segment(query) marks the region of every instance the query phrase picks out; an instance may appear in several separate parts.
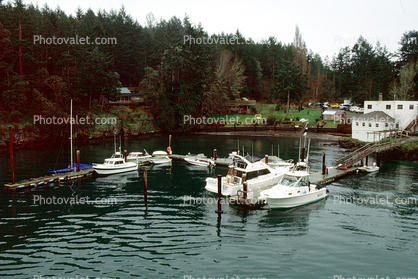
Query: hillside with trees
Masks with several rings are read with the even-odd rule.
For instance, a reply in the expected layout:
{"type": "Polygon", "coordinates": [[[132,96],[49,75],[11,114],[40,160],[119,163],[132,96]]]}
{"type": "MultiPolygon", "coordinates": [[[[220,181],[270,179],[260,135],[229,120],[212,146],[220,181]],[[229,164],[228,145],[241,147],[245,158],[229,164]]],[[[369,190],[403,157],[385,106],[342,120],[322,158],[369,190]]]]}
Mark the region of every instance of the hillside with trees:
{"type": "MultiPolygon", "coordinates": [[[[418,31],[405,31],[397,53],[391,53],[382,45],[373,46],[361,36],[353,46],[341,49],[332,59],[327,57],[323,59],[306,46],[301,32],[296,25],[294,41],[290,44],[283,44],[273,37],[260,42],[255,42],[238,31],[234,34],[208,34],[202,26],[193,24],[187,16],[183,20],[176,17],[158,22],[148,13],[146,26],[140,25],[125,9],[106,11],[78,10],[75,15],[68,15],[59,9],[52,10],[46,6],[41,8],[23,4],[21,0],[10,3],[0,3],[0,116],[2,125],[11,125],[21,127],[33,125],[33,115],[54,116],[68,116],[70,99],[74,100],[77,114],[108,112],[110,108],[106,104],[106,100],[115,100],[118,88],[124,86],[140,87],[149,105],[149,111],[160,130],[176,130],[180,128],[184,115],[207,116],[223,113],[226,101],[241,97],[279,104],[351,100],[360,101],[378,99],[378,93],[382,92],[385,99],[395,98],[418,99],[418,84],[416,63],[418,58],[418,31]],[[42,44],[34,42],[34,36],[65,38],[75,37],[106,38],[117,38],[117,44],[42,44]],[[235,43],[202,44],[186,42],[187,35],[191,38],[210,38],[214,40],[233,39],[235,43]]],[[[36,127],[38,132],[55,133],[52,127],[36,127]]]]}

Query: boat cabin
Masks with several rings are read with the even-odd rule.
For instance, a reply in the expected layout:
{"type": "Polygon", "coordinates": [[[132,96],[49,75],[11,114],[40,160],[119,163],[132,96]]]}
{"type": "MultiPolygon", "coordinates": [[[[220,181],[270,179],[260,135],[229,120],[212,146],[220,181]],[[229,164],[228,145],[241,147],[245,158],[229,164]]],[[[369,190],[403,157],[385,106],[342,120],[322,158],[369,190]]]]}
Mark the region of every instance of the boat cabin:
{"type": "Polygon", "coordinates": [[[105,159],[104,164],[105,165],[110,165],[115,166],[120,165],[125,163],[126,162],[122,159],[118,158],[112,158],[110,159],[105,159]]]}
{"type": "Polygon", "coordinates": [[[302,187],[309,186],[310,182],[309,181],[309,173],[301,171],[297,172],[293,172],[285,174],[279,184],[290,187],[302,187]]]}
{"type": "Polygon", "coordinates": [[[139,159],[145,157],[151,157],[150,155],[146,154],[145,154],[142,152],[131,152],[127,157],[128,162],[130,160],[134,160],[139,159]]]}
{"type": "Polygon", "coordinates": [[[256,178],[263,175],[267,175],[271,173],[270,169],[265,164],[261,162],[251,163],[251,168],[248,167],[249,163],[247,160],[240,156],[235,156],[228,172],[227,177],[229,178],[228,181],[229,182],[237,184],[241,184],[245,181],[252,179],[256,178]],[[245,176],[245,180],[244,179],[245,176]]]}
{"type": "Polygon", "coordinates": [[[116,153],[112,155],[111,158],[114,159],[118,158],[123,159],[124,159],[124,155],[120,152],[114,152],[116,153]]]}

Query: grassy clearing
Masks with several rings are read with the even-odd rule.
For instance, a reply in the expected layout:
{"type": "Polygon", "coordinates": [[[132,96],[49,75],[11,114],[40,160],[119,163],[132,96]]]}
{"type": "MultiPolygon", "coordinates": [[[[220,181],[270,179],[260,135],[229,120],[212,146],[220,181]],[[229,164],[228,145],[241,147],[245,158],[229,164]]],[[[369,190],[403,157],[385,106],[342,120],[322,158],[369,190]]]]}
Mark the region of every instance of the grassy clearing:
{"type": "MultiPolygon", "coordinates": [[[[317,121],[321,116],[321,112],[319,109],[305,108],[299,112],[297,107],[291,106],[289,112],[289,119],[297,125],[299,126],[302,125],[301,119],[309,119],[309,127],[314,127],[317,121]]],[[[283,120],[286,118],[286,109],[277,111],[276,109],[276,105],[272,104],[257,104],[257,110],[263,119],[258,121],[258,124],[262,124],[267,125],[266,119],[271,116],[275,118],[276,121],[283,120]]],[[[232,126],[238,122],[245,126],[252,125],[255,118],[256,114],[231,114],[227,115],[223,115],[211,117],[216,120],[222,119],[229,122],[225,126],[232,126]]],[[[338,123],[334,123],[334,121],[326,121],[327,123],[325,127],[333,128],[337,126],[338,123]]]]}

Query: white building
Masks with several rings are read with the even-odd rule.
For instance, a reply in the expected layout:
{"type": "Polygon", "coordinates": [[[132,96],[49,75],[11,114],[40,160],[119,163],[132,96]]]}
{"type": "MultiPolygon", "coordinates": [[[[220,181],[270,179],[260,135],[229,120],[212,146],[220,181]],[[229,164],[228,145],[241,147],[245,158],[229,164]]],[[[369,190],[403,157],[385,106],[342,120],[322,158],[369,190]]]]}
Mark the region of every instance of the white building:
{"type": "Polygon", "coordinates": [[[352,138],[368,142],[378,141],[390,135],[389,131],[394,132],[394,130],[407,131],[412,134],[418,132],[418,101],[382,101],[382,94],[379,94],[379,101],[364,101],[364,115],[360,115],[353,117],[352,124],[352,138]]]}
{"type": "Polygon", "coordinates": [[[386,113],[390,116],[395,119],[395,122],[399,122],[401,131],[406,129],[413,133],[418,131],[417,127],[418,105],[418,101],[385,101],[381,100],[381,94],[379,97],[380,101],[364,101],[364,113],[366,114],[375,111],[381,111],[386,113]]]}
{"type": "Polygon", "coordinates": [[[325,121],[329,121],[340,122],[344,121],[345,117],[345,111],[341,110],[325,110],[322,114],[324,122],[325,121]]]}
{"type": "Polygon", "coordinates": [[[396,123],[394,118],[393,118],[384,112],[380,111],[376,111],[352,117],[352,138],[360,140],[366,142],[372,142],[379,141],[384,138],[389,137],[390,133],[399,128],[399,123],[396,123]]]}

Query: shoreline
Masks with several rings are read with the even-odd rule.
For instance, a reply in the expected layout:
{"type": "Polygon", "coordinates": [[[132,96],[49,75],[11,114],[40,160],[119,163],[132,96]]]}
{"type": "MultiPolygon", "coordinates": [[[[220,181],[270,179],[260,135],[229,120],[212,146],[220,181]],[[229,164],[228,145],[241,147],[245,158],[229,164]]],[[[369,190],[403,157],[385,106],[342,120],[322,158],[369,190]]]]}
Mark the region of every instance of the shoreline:
{"type": "MultiPolygon", "coordinates": [[[[156,132],[149,132],[136,135],[132,135],[126,136],[121,134],[122,139],[132,140],[135,139],[147,138],[155,136],[166,136],[170,135],[176,136],[199,135],[224,136],[260,137],[279,137],[298,138],[303,135],[298,131],[253,131],[209,132],[187,131],[166,132],[158,131],[156,132]]],[[[64,140],[60,137],[44,137],[18,144],[14,143],[13,150],[29,150],[42,148],[51,146],[55,146],[57,142],[61,142],[64,140]]],[[[328,133],[322,133],[310,132],[307,138],[326,141],[329,142],[337,142],[348,135],[344,134],[328,133]]],[[[93,143],[111,141],[115,140],[113,135],[111,136],[107,136],[89,139],[84,137],[74,138],[74,144],[83,145],[93,143]]],[[[3,152],[7,153],[9,149],[9,145],[8,141],[3,141],[6,143],[0,147],[0,153],[3,152]]]]}

